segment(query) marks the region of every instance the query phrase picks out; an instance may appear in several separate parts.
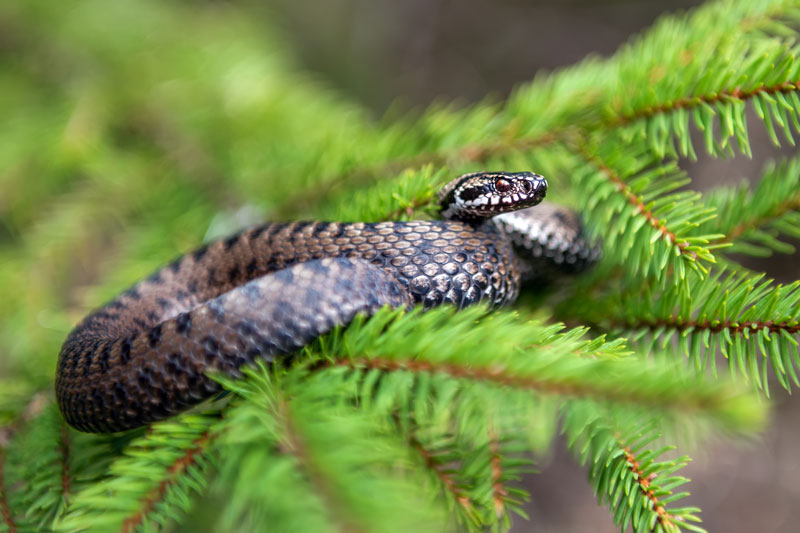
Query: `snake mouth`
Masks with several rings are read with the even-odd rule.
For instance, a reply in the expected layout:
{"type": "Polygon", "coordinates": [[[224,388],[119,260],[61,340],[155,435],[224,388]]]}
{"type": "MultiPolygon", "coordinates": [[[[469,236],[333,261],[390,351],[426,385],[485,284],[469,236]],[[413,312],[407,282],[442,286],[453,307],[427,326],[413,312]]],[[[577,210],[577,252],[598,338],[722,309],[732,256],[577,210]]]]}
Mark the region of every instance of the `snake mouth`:
{"type": "Polygon", "coordinates": [[[527,172],[518,174],[518,194],[512,196],[508,203],[514,205],[516,209],[531,207],[537,205],[545,198],[548,184],[545,178],[537,174],[527,172]]]}
{"type": "MultiPolygon", "coordinates": [[[[539,176],[537,176],[531,185],[533,197],[537,203],[541,202],[546,196],[548,184],[546,178],[539,176]]],[[[531,182],[526,181],[525,184],[530,184],[531,182]]]]}

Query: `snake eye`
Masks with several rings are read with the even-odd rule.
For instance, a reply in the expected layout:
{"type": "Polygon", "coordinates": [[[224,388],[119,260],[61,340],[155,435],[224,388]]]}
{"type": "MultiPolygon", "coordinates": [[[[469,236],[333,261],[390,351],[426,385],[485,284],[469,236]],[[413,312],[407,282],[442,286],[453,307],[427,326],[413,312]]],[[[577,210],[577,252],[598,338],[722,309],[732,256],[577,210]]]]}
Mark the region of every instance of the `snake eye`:
{"type": "Polygon", "coordinates": [[[501,193],[509,192],[512,188],[512,185],[510,181],[504,178],[499,178],[495,180],[494,185],[496,190],[501,193]]]}

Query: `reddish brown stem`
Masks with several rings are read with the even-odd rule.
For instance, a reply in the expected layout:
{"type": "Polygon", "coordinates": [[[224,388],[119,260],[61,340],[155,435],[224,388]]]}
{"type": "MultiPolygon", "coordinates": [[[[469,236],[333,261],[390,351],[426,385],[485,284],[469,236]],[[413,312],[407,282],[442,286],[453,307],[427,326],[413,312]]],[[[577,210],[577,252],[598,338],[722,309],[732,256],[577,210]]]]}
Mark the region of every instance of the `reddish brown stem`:
{"type": "Polygon", "coordinates": [[[679,241],[677,236],[667,228],[666,223],[662,220],[656,217],[647,207],[642,200],[611,167],[607,166],[602,160],[590,152],[582,145],[578,145],[578,150],[581,155],[599,169],[635,209],[635,211],[645,217],[648,223],[673,245],[677,247],[682,255],[687,255],[694,259],[696,258],[696,254],[688,249],[689,243],[684,241],[679,241]]]}
{"type": "Polygon", "coordinates": [[[71,490],[71,479],[69,463],[70,455],[70,447],[69,434],[66,425],[62,423],[61,427],[60,436],[59,449],[61,457],[62,474],[61,477],[62,493],[65,502],[68,502],[68,496],[71,490]]]}
{"type": "MultiPolygon", "coordinates": [[[[320,363],[314,367],[318,369],[334,366],[373,369],[388,372],[404,370],[416,373],[442,373],[455,378],[463,378],[494,383],[519,388],[532,389],[543,393],[577,397],[597,397],[613,401],[634,401],[638,403],[650,403],[660,405],[659,400],[646,398],[618,389],[595,386],[585,383],[550,382],[530,377],[521,376],[509,371],[503,366],[484,367],[462,366],[456,364],[440,363],[418,360],[397,360],[378,357],[371,358],[355,357],[320,363]]],[[[707,401],[698,397],[692,405],[676,398],[675,402],[690,408],[703,408],[707,401]]]]}
{"type": "Polygon", "coordinates": [[[410,443],[412,446],[420,455],[428,468],[432,470],[440,481],[469,514],[474,514],[474,508],[470,500],[458,486],[453,478],[442,466],[437,460],[435,456],[430,452],[416,439],[411,436],[410,443]]]}
{"type": "Polygon", "coordinates": [[[5,454],[0,452],[0,514],[2,515],[3,521],[7,527],[10,533],[17,533],[17,528],[15,523],[13,520],[11,512],[7,501],[4,480],[4,472],[5,454]]]}
{"type": "Polygon", "coordinates": [[[500,450],[499,437],[493,427],[489,427],[489,439],[490,461],[492,483],[493,501],[497,517],[502,517],[505,512],[505,498],[509,495],[502,482],[502,470],[500,450]]]}
{"type": "Polygon", "coordinates": [[[725,90],[709,95],[684,97],[671,102],[638,110],[609,122],[610,127],[625,125],[640,119],[674,111],[678,109],[688,109],[696,107],[704,103],[709,105],[732,99],[747,100],[759,94],[788,93],[800,89],[800,81],[793,82],[782,82],[771,86],[761,87],[746,91],[736,88],[729,90],[725,90]]]}
{"type": "Polygon", "coordinates": [[[671,318],[652,320],[646,320],[635,322],[627,322],[618,325],[625,328],[634,329],[648,328],[654,330],[663,327],[674,329],[679,331],[683,331],[690,328],[697,330],[708,330],[716,333],[726,329],[732,334],[740,334],[745,330],[755,331],[766,328],[772,333],[777,333],[783,330],[791,334],[796,334],[800,329],[800,324],[775,323],[774,321],[751,321],[737,322],[729,320],[721,321],[715,324],[708,320],[698,321],[694,320],[680,321],[676,318],[670,317],[671,318]]]}
{"type": "Polygon", "coordinates": [[[800,210],[800,196],[793,196],[786,199],[765,215],[742,223],[732,228],[725,237],[722,242],[731,242],[746,232],[755,229],[764,225],[771,221],[779,218],[787,212],[792,211],[800,210]]]}
{"type": "Polygon", "coordinates": [[[205,431],[184,454],[174,461],[167,471],[167,475],[159,484],[155,489],[153,489],[143,501],[138,512],[126,519],[123,524],[121,530],[124,533],[132,533],[143,522],[146,517],[153,509],[164,497],[169,487],[176,482],[178,478],[197,462],[196,457],[205,450],[206,446],[210,440],[210,431],[205,431]]]}
{"type": "Polygon", "coordinates": [[[631,451],[629,447],[624,447],[624,453],[625,459],[628,464],[628,468],[636,475],[639,490],[651,503],[651,508],[658,516],[659,521],[668,531],[675,526],[672,522],[672,517],[660,503],[654,492],[650,487],[650,485],[655,476],[646,477],[634,455],[631,451]]]}

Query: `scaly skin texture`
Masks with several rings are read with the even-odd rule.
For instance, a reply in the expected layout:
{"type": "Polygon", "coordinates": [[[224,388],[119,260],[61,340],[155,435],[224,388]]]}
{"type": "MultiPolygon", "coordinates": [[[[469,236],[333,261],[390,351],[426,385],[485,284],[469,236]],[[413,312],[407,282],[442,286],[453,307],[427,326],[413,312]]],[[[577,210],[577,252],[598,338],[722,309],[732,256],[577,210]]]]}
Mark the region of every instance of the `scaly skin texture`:
{"type": "Polygon", "coordinates": [[[591,250],[582,239],[578,219],[552,216],[539,221],[529,210],[519,212],[519,219],[489,217],[538,204],[544,196],[547,181],[534,173],[479,173],[462,176],[444,188],[442,208],[452,220],[367,223],[310,222],[271,223],[247,230],[180,257],[85,318],[69,335],[59,357],[55,388],[58,403],[67,422],[78,429],[93,432],[111,432],[134,428],[171,416],[213,395],[220,387],[206,375],[212,370],[238,376],[240,367],[260,357],[269,362],[285,358],[335,326],[349,323],[357,313],[373,314],[380,306],[407,307],[417,303],[429,308],[448,302],[461,308],[481,301],[497,307],[517,299],[522,273],[534,276],[547,265],[561,262],[586,264],[591,250]],[[528,247],[527,257],[533,261],[524,266],[513,247],[514,241],[528,247]],[[516,235],[520,228],[529,233],[528,238],[516,235]]]}
{"type": "Polygon", "coordinates": [[[357,312],[372,313],[382,305],[400,306],[412,302],[431,307],[446,301],[461,307],[485,300],[498,306],[516,298],[519,287],[519,268],[509,243],[490,222],[477,228],[456,221],[416,221],[372,224],[310,223],[270,224],[249,230],[181,257],[86,318],[69,336],[60,355],[56,385],[57,400],[68,423],[81,430],[96,432],[119,431],[166,418],[208,397],[219,389],[204,373],[214,369],[230,373],[259,356],[268,360],[287,355],[339,324],[347,324],[357,312]],[[351,258],[335,263],[315,261],[325,257],[351,258]]]}

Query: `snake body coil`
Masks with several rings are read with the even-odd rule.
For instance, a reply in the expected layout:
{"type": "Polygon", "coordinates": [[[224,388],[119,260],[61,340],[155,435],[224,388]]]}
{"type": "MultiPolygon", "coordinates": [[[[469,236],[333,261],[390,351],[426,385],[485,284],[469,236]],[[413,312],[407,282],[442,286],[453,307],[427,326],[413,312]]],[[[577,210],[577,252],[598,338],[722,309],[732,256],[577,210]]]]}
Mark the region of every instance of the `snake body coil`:
{"type": "Polygon", "coordinates": [[[597,255],[581,238],[580,224],[572,213],[560,208],[540,208],[511,212],[540,203],[546,189],[546,180],[532,173],[481,173],[461,176],[443,188],[440,197],[443,215],[452,220],[367,223],[310,222],[272,223],[253,228],[180,257],[85,318],[68,336],[59,358],[56,380],[56,398],[68,423],[83,431],[108,432],[132,428],[174,415],[219,391],[219,386],[205,374],[211,369],[233,374],[259,356],[268,361],[291,354],[337,325],[347,324],[358,313],[373,314],[379,307],[421,304],[428,308],[447,302],[462,307],[482,301],[499,306],[516,299],[522,277],[534,277],[551,268],[579,270],[597,255]]]}

